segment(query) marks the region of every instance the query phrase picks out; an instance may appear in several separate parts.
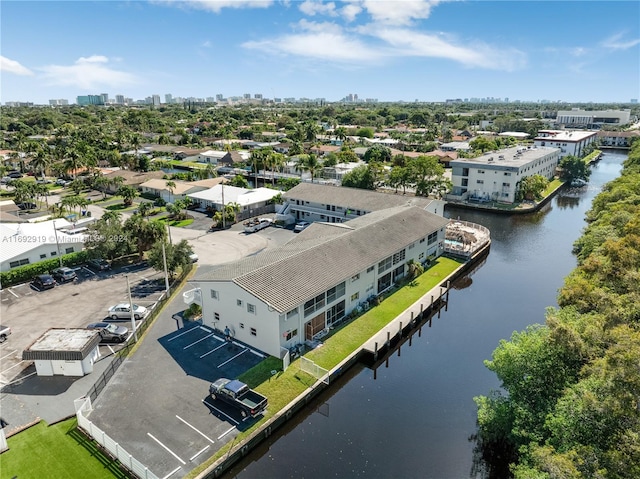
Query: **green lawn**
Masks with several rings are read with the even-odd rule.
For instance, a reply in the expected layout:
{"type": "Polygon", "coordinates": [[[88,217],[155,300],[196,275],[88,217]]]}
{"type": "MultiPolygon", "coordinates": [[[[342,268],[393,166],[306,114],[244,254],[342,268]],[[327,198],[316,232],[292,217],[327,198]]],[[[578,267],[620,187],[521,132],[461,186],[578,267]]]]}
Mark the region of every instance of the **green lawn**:
{"type": "Polygon", "coordinates": [[[542,192],[542,196],[546,198],[548,196],[563,184],[564,184],[564,181],[559,179],[560,178],[555,178],[554,180],[550,181],[546,189],[542,192]]]}
{"type": "Polygon", "coordinates": [[[75,479],[128,478],[131,477],[121,470],[116,463],[98,449],[92,441],[87,439],[77,428],[77,419],[73,418],[48,427],[44,421],[7,439],[9,450],[1,455],[0,479],[21,478],[75,479]]]}
{"type": "MultiPolygon", "coordinates": [[[[334,332],[321,347],[304,355],[326,369],[331,369],[356,350],[394,318],[404,311],[461,265],[459,261],[447,258],[439,257],[431,268],[427,269],[416,281],[399,289],[381,303],[334,332]]],[[[235,441],[236,444],[251,434],[266,420],[272,417],[298,396],[314,384],[317,379],[299,369],[299,360],[294,360],[286,371],[282,371],[282,361],[276,358],[270,357],[239,377],[239,379],[269,398],[269,407],[263,419],[238,435],[235,441]]],[[[231,445],[227,444],[205,463],[192,471],[185,477],[192,477],[229,451],[231,445]]]]}
{"type": "Polygon", "coordinates": [[[189,218],[182,220],[172,220],[168,217],[159,217],[161,218],[157,218],[157,220],[175,227],[184,227],[190,225],[194,220],[193,218],[189,218]]]}

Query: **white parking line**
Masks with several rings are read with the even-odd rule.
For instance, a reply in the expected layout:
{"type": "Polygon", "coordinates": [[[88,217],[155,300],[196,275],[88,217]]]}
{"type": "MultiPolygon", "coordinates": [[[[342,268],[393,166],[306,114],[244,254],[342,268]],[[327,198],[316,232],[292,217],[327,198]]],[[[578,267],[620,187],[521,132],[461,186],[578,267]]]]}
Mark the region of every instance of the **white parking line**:
{"type": "Polygon", "coordinates": [[[200,342],[205,340],[214,335],[212,334],[214,333],[210,334],[184,347],[183,350],[185,350],[199,343],[200,342]]]}
{"type": "Polygon", "coordinates": [[[12,355],[18,351],[16,350],[11,350],[11,352],[2,357],[0,357],[0,361],[1,361],[6,358],[12,355]]]}
{"type": "Polygon", "coordinates": [[[10,367],[1,371],[3,373],[10,370],[11,369],[18,366],[24,362],[26,361],[24,360],[21,361],[13,366],[10,367]]]}
{"type": "Polygon", "coordinates": [[[225,344],[224,343],[219,346],[215,348],[200,356],[200,360],[201,359],[206,356],[220,349],[225,346],[227,345],[225,344]]]}
{"type": "Polygon", "coordinates": [[[7,290],[17,298],[18,298],[20,297],[11,290],[13,289],[9,289],[7,290]]]}
{"type": "Polygon", "coordinates": [[[253,354],[262,358],[263,358],[267,357],[265,355],[246,346],[235,341],[233,341],[233,344],[241,348],[247,348],[253,354]]]}
{"type": "Polygon", "coordinates": [[[155,437],[150,433],[146,433],[153,439],[161,446],[171,454],[177,459],[185,466],[186,462],[182,460],[179,456],[172,451],[155,437]]]}
{"type": "Polygon", "coordinates": [[[206,331],[210,333],[211,332],[212,332],[214,331],[210,329],[201,325],[200,327],[199,325],[199,328],[206,331]]]}
{"type": "Polygon", "coordinates": [[[37,374],[37,372],[33,372],[25,376],[22,376],[18,378],[13,381],[6,384],[7,385],[9,385],[23,381],[25,379],[37,374]]]}
{"type": "Polygon", "coordinates": [[[189,333],[198,330],[198,328],[193,328],[193,327],[189,329],[169,339],[168,341],[171,341],[181,336],[189,333]]]}
{"type": "Polygon", "coordinates": [[[165,476],[164,475],[163,479],[167,479],[173,475],[181,469],[180,465],[179,467],[178,467],[165,476]]]}
{"type": "Polygon", "coordinates": [[[239,356],[247,352],[248,350],[249,349],[244,349],[244,350],[234,356],[233,357],[217,366],[217,368],[219,368],[225,365],[233,360],[239,356]]]}
{"type": "Polygon", "coordinates": [[[81,268],[95,276],[96,275],[98,274],[88,268],[84,267],[81,268]]]}
{"type": "Polygon", "coordinates": [[[233,431],[237,427],[231,427],[221,435],[218,438],[218,440],[222,439],[224,436],[233,431]]]}
{"type": "Polygon", "coordinates": [[[193,456],[190,459],[190,461],[192,461],[198,456],[207,450],[210,446],[208,445],[203,448],[203,449],[198,452],[193,456]]]}
{"type": "Polygon", "coordinates": [[[219,413],[223,415],[236,425],[240,424],[239,423],[239,422],[234,419],[222,411],[217,408],[207,401],[203,399],[202,402],[219,413]]]}
{"type": "Polygon", "coordinates": [[[176,415],[176,419],[177,418],[185,424],[201,435],[206,439],[212,443],[214,443],[214,441],[207,436],[202,432],[199,430],[182,418],[180,416],[176,415]]]}
{"type": "Polygon", "coordinates": [[[108,349],[110,350],[112,354],[115,354],[115,352],[112,348],[111,345],[107,345],[108,349]]]}

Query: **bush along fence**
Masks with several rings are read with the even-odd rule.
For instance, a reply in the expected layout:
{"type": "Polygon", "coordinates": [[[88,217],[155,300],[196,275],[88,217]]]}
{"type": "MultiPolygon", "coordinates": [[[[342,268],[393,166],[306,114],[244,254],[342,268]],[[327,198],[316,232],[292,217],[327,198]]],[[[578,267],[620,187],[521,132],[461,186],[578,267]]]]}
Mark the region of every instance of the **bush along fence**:
{"type": "Polygon", "coordinates": [[[86,263],[89,258],[88,252],[86,250],[63,255],[59,258],[49,259],[41,261],[37,263],[17,267],[0,273],[0,286],[4,288],[32,280],[36,275],[45,274],[60,266],[62,260],[62,266],[70,267],[86,263]]]}

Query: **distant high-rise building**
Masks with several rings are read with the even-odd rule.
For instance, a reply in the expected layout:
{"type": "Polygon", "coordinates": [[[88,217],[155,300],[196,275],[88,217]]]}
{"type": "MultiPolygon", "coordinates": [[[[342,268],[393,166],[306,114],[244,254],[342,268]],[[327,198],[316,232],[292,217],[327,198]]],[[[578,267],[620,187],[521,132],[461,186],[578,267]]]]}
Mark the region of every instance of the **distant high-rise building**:
{"type": "Polygon", "coordinates": [[[165,103],[167,104],[171,104],[173,103],[173,99],[172,94],[167,93],[166,95],[165,93],[165,103]]]}
{"type": "Polygon", "coordinates": [[[259,93],[255,93],[257,94],[254,94],[254,99],[258,99],[261,100],[263,99],[263,95],[259,93]]]}
{"type": "Polygon", "coordinates": [[[207,103],[214,103],[215,101],[214,97],[207,97],[206,100],[207,103]]]}
{"type": "Polygon", "coordinates": [[[109,101],[108,93],[101,93],[100,96],[102,99],[102,103],[106,105],[107,103],[108,105],[109,101]]]}
{"type": "Polygon", "coordinates": [[[116,104],[120,105],[124,105],[125,103],[125,99],[124,95],[119,94],[115,96],[115,100],[116,104]]]}
{"type": "Polygon", "coordinates": [[[161,104],[160,99],[160,95],[158,94],[153,94],[151,98],[151,102],[154,106],[158,106],[161,104]]]}
{"type": "Polygon", "coordinates": [[[69,105],[68,100],[64,99],[51,99],[53,100],[49,100],[49,105],[52,106],[58,106],[69,105]]]}
{"type": "Polygon", "coordinates": [[[216,101],[223,101],[224,99],[224,98],[223,94],[216,94],[216,101]]]}
{"type": "Polygon", "coordinates": [[[243,96],[245,100],[247,100],[251,99],[251,94],[249,93],[245,93],[243,96]]]}
{"type": "Polygon", "coordinates": [[[77,104],[81,106],[92,105],[104,105],[104,103],[102,95],[86,95],[82,96],[77,96],[77,104]]]}

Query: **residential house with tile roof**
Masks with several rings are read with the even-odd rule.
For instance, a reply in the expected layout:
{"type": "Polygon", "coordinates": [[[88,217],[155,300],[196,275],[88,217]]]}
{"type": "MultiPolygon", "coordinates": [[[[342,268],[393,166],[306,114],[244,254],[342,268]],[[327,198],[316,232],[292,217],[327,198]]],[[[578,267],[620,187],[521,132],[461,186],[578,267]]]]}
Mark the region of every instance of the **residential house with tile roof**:
{"type": "MultiPolygon", "coordinates": [[[[421,207],[409,204],[377,210],[344,223],[314,223],[285,245],[234,262],[216,266],[200,266],[192,282],[203,304],[203,325],[222,330],[228,327],[236,339],[273,356],[280,357],[284,349],[316,338],[329,328],[337,324],[356,308],[367,307],[372,298],[388,290],[397,281],[407,274],[409,261],[424,263],[441,255],[444,250],[445,230],[449,220],[429,212],[421,207]]],[[[184,293],[185,302],[192,302],[197,295],[184,293]]]]}

